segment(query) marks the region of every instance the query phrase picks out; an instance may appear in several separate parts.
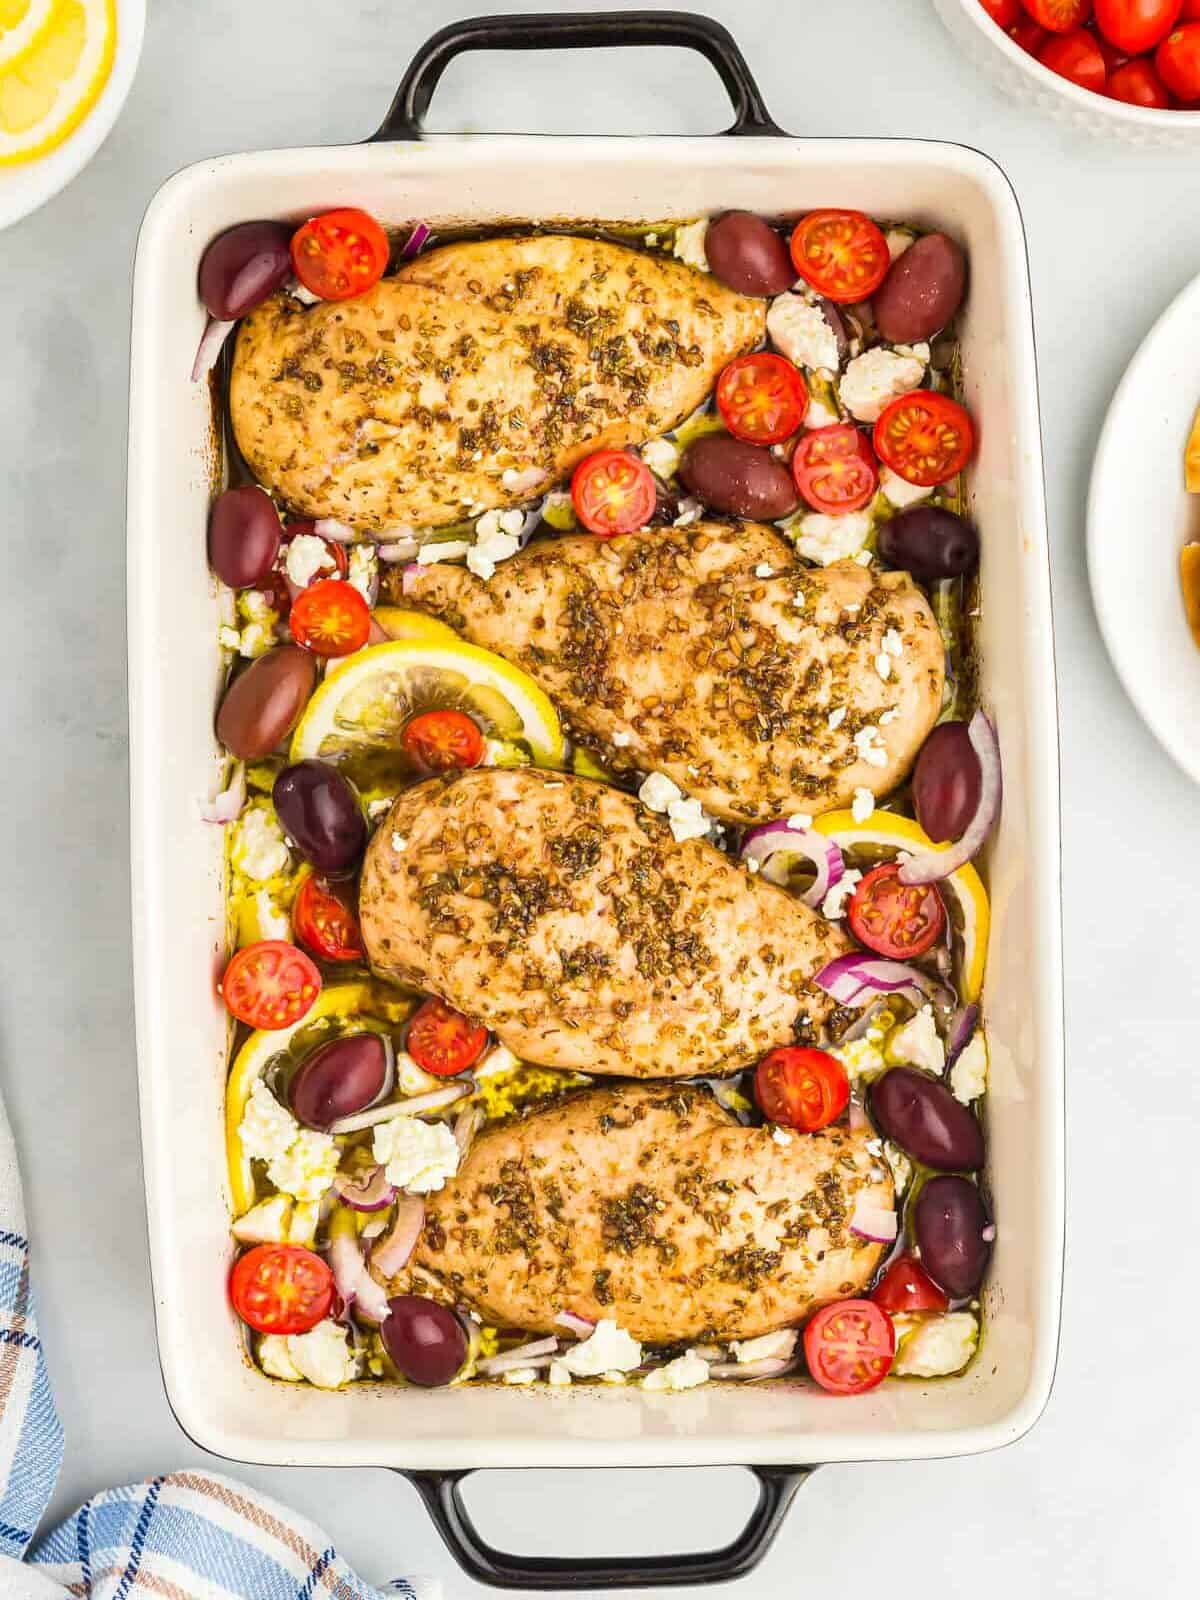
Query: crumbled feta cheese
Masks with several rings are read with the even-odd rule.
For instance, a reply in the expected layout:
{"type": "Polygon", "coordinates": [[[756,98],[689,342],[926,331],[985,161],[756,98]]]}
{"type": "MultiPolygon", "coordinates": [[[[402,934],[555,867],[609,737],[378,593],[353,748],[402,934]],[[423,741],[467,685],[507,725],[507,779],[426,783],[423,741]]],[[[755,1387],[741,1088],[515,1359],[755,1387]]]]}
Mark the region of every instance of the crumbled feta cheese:
{"type": "Polygon", "coordinates": [[[893,344],[892,349],[898,354],[916,359],[926,366],[929,364],[931,353],[929,343],[919,342],[911,345],[901,343],[893,344]]]}
{"type": "Polygon", "coordinates": [[[687,526],[698,520],[702,516],[704,508],[700,501],[692,497],[686,497],[678,502],[678,512],[672,525],[679,527],[687,526]]]}
{"type": "Polygon", "coordinates": [[[348,1330],[328,1317],[307,1333],[286,1337],[287,1357],[300,1375],[317,1387],[325,1389],[341,1388],[359,1376],[359,1359],[350,1344],[348,1330]]]}
{"type": "Polygon", "coordinates": [[[405,850],[407,843],[407,839],[397,831],[392,831],[390,842],[393,852],[400,853],[405,850]]]}
{"type": "Polygon", "coordinates": [[[689,1350],[683,1355],[648,1373],[641,1381],[641,1388],[653,1391],[683,1391],[705,1384],[709,1378],[709,1364],[689,1350]]]}
{"type": "Polygon", "coordinates": [[[526,1386],[535,1382],[537,1375],[537,1370],[531,1367],[508,1368],[503,1375],[503,1380],[506,1385],[517,1386],[526,1386]]]}
{"type": "Polygon", "coordinates": [[[373,604],[378,592],[378,575],[379,561],[378,552],[374,544],[361,543],[351,547],[348,556],[348,581],[362,596],[369,606],[373,604]]]}
{"type": "MultiPolygon", "coordinates": [[[[898,1196],[902,1194],[908,1186],[912,1176],[912,1163],[906,1154],[890,1141],[885,1141],[883,1147],[883,1155],[892,1176],[895,1191],[898,1196]]],[[[880,1055],[881,1065],[884,1059],[880,1055]]]]}
{"type": "Polygon", "coordinates": [[[832,709],[828,715],[827,720],[827,725],[830,730],[833,731],[840,727],[845,720],[847,714],[846,707],[839,706],[832,709]]]}
{"type": "Polygon", "coordinates": [[[240,655],[248,659],[254,659],[264,654],[275,645],[274,629],[265,624],[256,622],[250,624],[242,630],[239,641],[238,650],[240,655]]]}
{"type": "Polygon", "coordinates": [[[473,1075],[477,1081],[486,1077],[514,1069],[521,1064],[519,1059],[508,1047],[501,1044],[495,1044],[487,1051],[473,1071],[473,1075]]]}
{"type": "Polygon", "coordinates": [[[236,591],[226,585],[217,582],[218,616],[219,622],[225,625],[231,626],[237,621],[239,596],[236,591]]]}
{"type": "Polygon", "coordinates": [[[275,1194],[258,1203],[234,1222],[231,1230],[234,1238],[243,1243],[282,1243],[288,1241],[292,1204],[290,1197],[283,1194],[275,1194]]]}
{"type": "Polygon", "coordinates": [[[555,1360],[550,1363],[548,1375],[549,1386],[558,1387],[571,1386],[572,1380],[570,1369],[560,1360],[555,1360]]]}
{"type": "Polygon", "coordinates": [[[880,652],[874,659],[874,665],[877,675],[885,682],[890,678],[892,671],[892,661],[890,656],[884,652],[880,652]]]}
{"type": "Polygon", "coordinates": [[[299,1131],[299,1124],[287,1109],[278,1101],[262,1078],[255,1080],[239,1126],[239,1137],[243,1150],[248,1157],[268,1162],[285,1155],[299,1131]]]}
{"type": "Polygon", "coordinates": [[[824,898],[821,908],[822,915],[829,920],[839,920],[845,915],[848,904],[856,886],[863,874],[855,869],[848,869],[840,880],[830,888],[824,898]]]}
{"type": "Polygon", "coordinates": [[[424,545],[417,550],[416,560],[418,565],[434,564],[440,562],[457,560],[466,556],[472,546],[465,540],[450,540],[424,545]]]}
{"type": "Polygon", "coordinates": [[[977,1030],[954,1064],[950,1073],[950,1087],[956,1098],[966,1105],[986,1093],[988,1070],[988,1052],[985,1038],[982,1028],[977,1030]]]}
{"type": "Polygon", "coordinates": [[[795,831],[806,831],[812,828],[814,818],[811,814],[797,812],[789,815],[786,826],[795,831]]]}
{"type": "Polygon", "coordinates": [[[980,1326],[972,1313],[959,1311],[919,1317],[898,1317],[894,1319],[900,1346],[890,1372],[896,1376],[938,1377],[959,1373],[968,1363],[976,1351],[980,1326]]]}
{"type": "Polygon", "coordinates": [[[779,1126],[775,1126],[772,1130],[772,1138],[774,1143],[782,1147],[789,1147],[794,1141],[794,1135],[779,1126]]]}
{"type": "Polygon", "coordinates": [[[627,1380],[624,1372],[619,1370],[613,1370],[604,1372],[599,1375],[602,1382],[614,1385],[624,1385],[627,1380]]]}
{"type": "Polygon", "coordinates": [[[864,567],[870,567],[874,558],[873,552],[868,548],[864,548],[857,551],[853,558],[856,563],[864,567]]]}
{"type": "Polygon", "coordinates": [[[794,1352],[798,1335],[795,1329],[782,1329],[756,1338],[731,1342],[730,1349],[736,1362],[742,1364],[771,1359],[790,1359],[794,1352]]]}
{"type": "Polygon", "coordinates": [[[835,373],[839,366],[839,351],[837,338],[821,307],[812,303],[802,294],[787,292],[772,300],[767,315],[767,333],[773,344],[788,360],[801,367],[835,373]]]}
{"type": "Polygon", "coordinates": [[[665,437],[652,439],[642,446],[641,455],[647,466],[660,478],[668,480],[674,477],[679,463],[680,455],[679,449],[673,441],[665,437]]]}
{"type": "Polygon", "coordinates": [[[701,271],[707,272],[709,268],[705,247],[705,238],[708,226],[707,219],[700,219],[676,228],[673,246],[673,254],[676,258],[701,271]]]}
{"type": "Polygon", "coordinates": [[[302,1375],[292,1361],[288,1352],[289,1337],[276,1335],[264,1335],[258,1342],[257,1351],[259,1362],[264,1372],[269,1376],[289,1382],[302,1382],[302,1375]]]}
{"type": "Polygon", "coordinates": [[[784,530],[792,539],[799,554],[823,566],[854,556],[866,543],[872,531],[872,519],[868,509],[834,516],[814,511],[802,515],[796,521],[785,526],[784,530]]]}
{"type": "Polygon", "coordinates": [[[690,797],[670,800],[667,807],[667,816],[673,837],[678,842],[708,836],[712,821],[704,812],[699,800],[690,797]]]}
{"type": "Polygon", "coordinates": [[[407,1097],[433,1091],[441,1085],[442,1080],[424,1071],[406,1050],[397,1050],[395,1054],[396,1076],[398,1085],[407,1097]]]}
{"type": "Polygon", "coordinates": [[[317,1228],[321,1218],[321,1205],[317,1201],[298,1202],[293,1208],[287,1232],[287,1242],[302,1245],[310,1248],[314,1245],[317,1228]]]}
{"type": "Polygon", "coordinates": [[[898,714],[897,710],[893,708],[889,708],[880,714],[879,719],[880,726],[887,726],[895,720],[898,714]]]}
{"type": "Polygon", "coordinates": [[[763,562],[758,564],[754,570],[755,577],[766,579],[774,576],[774,569],[770,563],[763,562]]]}
{"type": "Polygon", "coordinates": [[[916,235],[910,230],[905,228],[893,228],[888,231],[885,239],[892,263],[915,242],[916,235]]]}
{"type": "Polygon", "coordinates": [[[330,1135],[312,1130],[299,1128],[286,1153],[276,1155],[267,1165],[269,1179],[281,1190],[302,1201],[313,1201],[321,1198],[329,1189],[338,1169],[340,1154],[335,1141],[330,1135]]]}
{"type": "Polygon", "coordinates": [[[889,655],[897,658],[902,654],[903,648],[902,636],[895,628],[889,627],[885,632],[883,640],[883,649],[889,655]]]}
{"type": "Polygon", "coordinates": [[[590,1336],[576,1345],[568,1348],[561,1357],[562,1363],[572,1375],[583,1377],[592,1377],[605,1375],[612,1371],[621,1372],[632,1371],[642,1363],[642,1348],[640,1343],[619,1327],[615,1319],[607,1317],[598,1322],[590,1336]]]}
{"type": "Polygon", "coordinates": [[[877,1043],[864,1036],[833,1047],[829,1052],[845,1067],[848,1077],[853,1081],[864,1080],[869,1082],[886,1070],[887,1063],[877,1043]]]}
{"type": "Polygon", "coordinates": [[[622,729],[617,729],[612,732],[610,742],[616,748],[621,749],[629,747],[633,741],[633,736],[629,731],[622,729]]]}
{"type": "Polygon", "coordinates": [[[237,628],[230,626],[223,626],[219,629],[218,636],[219,642],[223,648],[236,652],[239,648],[241,635],[237,628]]]}
{"type": "Polygon", "coordinates": [[[251,588],[238,593],[238,607],[244,619],[250,622],[269,623],[273,625],[277,619],[277,613],[271,605],[267,596],[260,590],[251,588]]]}
{"type": "Polygon", "coordinates": [[[291,920],[287,913],[280,909],[272,899],[268,890],[264,888],[257,891],[255,895],[255,916],[257,921],[259,937],[264,940],[270,939],[289,940],[291,932],[291,920]]]}
{"type": "Polygon", "coordinates": [[[874,796],[871,790],[864,787],[857,787],[854,791],[851,807],[852,816],[854,821],[860,824],[866,822],[874,812],[875,806],[874,796]]]}
{"type": "Polygon", "coordinates": [[[391,798],[381,798],[369,802],[367,806],[368,817],[372,821],[378,821],[391,810],[393,802],[391,798]]]}
{"type": "Polygon", "coordinates": [[[841,414],[826,405],[823,398],[810,392],[810,401],[804,420],[805,428],[812,429],[835,425],[841,421],[841,414]]]}
{"type": "Polygon", "coordinates": [[[453,1135],[445,1123],[424,1121],[415,1116],[399,1116],[375,1126],[372,1147],[375,1161],[385,1166],[389,1182],[411,1194],[423,1194],[441,1190],[446,1180],[457,1173],[460,1152],[453,1135]]]}
{"type": "Polygon", "coordinates": [[[868,723],[855,732],[854,741],[860,759],[869,765],[880,768],[886,767],[888,760],[887,752],[877,727],[868,723]]]}
{"type": "Polygon", "coordinates": [[[928,498],[933,492],[932,486],[915,485],[908,482],[882,463],[879,472],[879,486],[890,504],[897,508],[902,509],[928,498]]]}
{"type": "Polygon", "coordinates": [[[920,387],[926,364],[916,357],[877,347],[869,350],[850,361],[839,383],[839,398],[854,418],[861,422],[875,422],[890,400],[920,387]]]}
{"type": "Polygon", "coordinates": [[[285,565],[288,578],[299,588],[307,587],[320,574],[327,575],[336,565],[335,559],[331,554],[324,539],[315,534],[297,534],[288,545],[285,565]]]}
{"type": "Polygon", "coordinates": [[[501,485],[508,492],[515,494],[529,493],[537,489],[546,481],[547,473],[543,468],[533,466],[519,470],[509,467],[501,473],[501,485]]]}
{"type": "Polygon", "coordinates": [[[678,802],[684,798],[682,792],[670,778],[661,773],[653,772],[646,777],[638,791],[638,797],[648,809],[665,814],[672,802],[678,802]]]}
{"type": "Polygon", "coordinates": [[[945,1063],[945,1048],[937,1030],[931,1006],[925,1005],[907,1022],[893,1032],[888,1041],[888,1054],[895,1063],[911,1065],[937,1075],[943,1071],[945,1063]]]}

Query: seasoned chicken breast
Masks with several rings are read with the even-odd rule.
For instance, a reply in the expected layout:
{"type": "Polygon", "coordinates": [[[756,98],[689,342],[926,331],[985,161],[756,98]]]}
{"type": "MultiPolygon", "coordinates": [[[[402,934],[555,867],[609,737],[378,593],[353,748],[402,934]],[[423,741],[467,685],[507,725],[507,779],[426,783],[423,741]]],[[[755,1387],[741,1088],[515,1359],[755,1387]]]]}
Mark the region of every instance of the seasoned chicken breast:
{"type": "Polygon", "coordinates": [[[338,518],[360,531],[443,526],[491,509],[529,501],[540,485],[562,480],[589,451],[639,442],[671,428],[702,402],[725,363],[764,339],[765,301],[742,297],[681,263],[599,240],[550,235],[455,244],[428,252],[356,299],[307,308],[279,292],[244,319],[238,336],[230,389],[230,412],[238,444],[258,479],[302,515],[338,518]]]}
{"type": "Polygon", "coordinates": [[[402,603],[417,604],[528,671],[554,700],[576,739],[596,752],[613,771],[660,770],[717,817],[757,823],[797,812],[818,813],[846,804],[859,786],[884,795],[902,781],[941,710],[944,672],[943,642],[925,597],[906,573],[873,573],[850,560],[819,569],[802,568],[784,538],[765,526],[701,523],[685,528],[656,529],[605,540],[584,536],[542,540],[500,565],[489,581],[448,563],[410,569],[402,603]]]}
{"type": "MultiPolygon", "coordinates": [[[[837,1127],[777,1144],[769,1127],[742,1128],[697,1086],[625,1085],[586,1090],[549,1108],[491,1126],[478,1137],[456,1178],[427,1199],[427,1224],[412,1264],[493,1323],[537,1333],[555,1331],[555,1315],[564,1310],[592,1320],[609,1315],[635,1337],[648,1343],[757,1336],[798,1322],[823,1303],[857,1294],[869,1284],[884,1249],[849,1232],[857,1200],[890,1210],[894,1191],[888,1169],[868,1149],[868,1136],[837,1127]]],[[[391,1291],[403,1292],[409,1273],[391,1291]]]]}
{"type": "Polygon", "coordinates": [[[379,975],[435,994],[490,1027],[522,1060],[592,1073],[664,1078],[738,1070],[772,1047],[817,1030],[833,1004],[810,980],[827,962],[849,948],[844,935],[784,891],[755,878],[703,840],[676,843],[665,823],[625,793],[594,782],[529,768],[513,770],[477,769],[403,791],[368,846],[360,890],[360,920],[368,960],[379,975]]]}

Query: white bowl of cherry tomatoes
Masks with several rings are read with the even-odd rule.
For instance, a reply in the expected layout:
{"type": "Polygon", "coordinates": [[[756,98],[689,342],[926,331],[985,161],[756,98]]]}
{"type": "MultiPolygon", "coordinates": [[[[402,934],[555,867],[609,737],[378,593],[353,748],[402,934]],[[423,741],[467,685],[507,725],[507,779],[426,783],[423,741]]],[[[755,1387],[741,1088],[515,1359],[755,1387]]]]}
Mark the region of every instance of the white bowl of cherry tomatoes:
{"type": "Polygon", "coordinates": [[[1086,133],[1113,134],[1130,143],[1157,147],[1191,146],[1200,132],[1200,0],[933,0],[940,17],[965,50],[1004,90],[1086,133]]]}

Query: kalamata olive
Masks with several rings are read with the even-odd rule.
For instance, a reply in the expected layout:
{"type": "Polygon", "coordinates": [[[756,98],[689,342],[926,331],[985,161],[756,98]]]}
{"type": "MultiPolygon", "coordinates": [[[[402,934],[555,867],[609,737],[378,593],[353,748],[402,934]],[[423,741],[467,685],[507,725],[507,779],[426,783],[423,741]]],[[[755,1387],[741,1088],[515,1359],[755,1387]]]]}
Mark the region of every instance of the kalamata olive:
{"type": "Polygon", "coordinates": [[[966,262],[960,246],[945,234],[935,233],[922,236],[895,261],[872,301],[876,327],[882,338],[891,343],[910,344],[930,338],[949,323],[961,304],[965,292],[966,262]]]}
{"type": "Polygon", "coordinates": [[[939,1176],[926,1181],[913,1208],[912,1226],[922,1265],[939,1286],[955,1300],[975,1294],[982,1282],[991,1252],[991,1242],[983,1237],[990,1221],[976,1184],[961,1176],[939,1176]]]}
{"type": "Polygon", "coordinates": [[[882,560],[890,567],[907,570],[920,580],[929,581],[963,575],[974,568],[979,559],[979,539],[975,528],[956,513],[934,506],[918,505],[900,512],[881,524],[877,536],[877,547],[882,560]]]}
{"type": "Polygon", "coordinates": [[[283,224],[267,221],[238,224],[216,237],[206,249],[199,268],[199,295],[210,314],[220,322],[240,318],[274,292],[291,274],[290,242],[292,230],[283,224]]]}
{"type": "Polygon", "coordinates": [[[934,728],[917,757],[912,782],[914,806],[918,822],[932,841],[941,842],[959,839],[979,806],[982,778],[979,758],[970,742],[966,724],[951,720],[934,728]]]}
{"type": "Polygon", "coordinates": [[[678,474],[687,489],[712,510],[750,519],[772,521],[790,514],[799,504],[792,477],[786,465],[767,449],[727,435],[711,433],[691,441],[681,458],[678,474]]]}
{"type": "Polygon", "coordinates": [[[301,1061],[288,1084],[288,1099],[295,1117],[307,1127],[324,1130],[340,1119],[364,1110],[382,1093],[388,1075],[388,1049],[382,1037],[376,1033],[364,1032],[331,1040],[312,1051],[301,1061]]]}
{"type": "Polygon", "coordinates": [[[467,1352],[466,1334],[457,1316],[446,1306],[422,1296],[402,1295],[389,1300],[389,1312],[380,1329],[383,1343],[389,1357],[403,1376],[415,1384],[431,1387],[448,1384],[463,1366],[467,1352]]]}
{"type": "Polygon", "coordinates": [[[982,1128],[974,1116],[941,1082],[914,1068],[902,1066],[889,1069],[870,1086],[869,1107],[872,1117],[885,1136],[922,1164],[940,1171],[973,1171],[983,1166],[984,1156],[982,1128]]]}
{"type": "Polygon", "coordinates": [[[356,794],[344,776],[329,764],[312,758],[283,769],[273,787],[273,802],[281,825],[304,857],[323,872],[340,873],[352,868],[365,847],[367,833],[365,821],[356,794]]]}
{"type": "Polygon", "coordinates": [[[222,581],[235,590],[261,583],[269,575],[279,550],[282,530],[278,513],[269,495],[256,484],[225,490],[215,502],[210,519],[208,545],[210,565],[222,581]]]}
{"type": "Polygon", "coordinates": [[[840,309],[834,302],[824,297],[818,297],[818,303],[824,317],[834,334],[837,343],[839,360],[844,361],[847,355],[849,346],[849,335],[840,309]]]}
{"type": "Polygon", "coordinates": [[[704,247],[710,271],[725,285],[738,293],[757,296],[774,296],[791,287],[797,277],[785,240],[762,217],[743,211],[730,211],[712,221],[705,232],[704,247]]]}
{"type": "Polygon", "coordinates": [[[231,683],[220,706],[216,723],[217,738],[240,760],[257,760],[271,753],[295,727],[315,687],[317,666],[314,656],[294,645],[282,645],[257,658],[231,683]]]}

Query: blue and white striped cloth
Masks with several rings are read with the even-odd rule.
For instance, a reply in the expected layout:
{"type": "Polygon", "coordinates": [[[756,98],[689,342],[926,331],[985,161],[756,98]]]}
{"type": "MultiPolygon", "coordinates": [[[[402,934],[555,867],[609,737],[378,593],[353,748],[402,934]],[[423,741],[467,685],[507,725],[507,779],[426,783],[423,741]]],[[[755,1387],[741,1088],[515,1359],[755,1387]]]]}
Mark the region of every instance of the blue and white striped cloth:
{"type": "Polygon", "coordinates": [[[54,1488],[65,1445],[40,1342],[30,1282],[29,1250],[16,1154],[4,1109],[0,1104],[0,1600],[220,1600],[382,1600],[383,1595],[411,1600],[436,1600],[441,1586],[432,1579],[396,1580],[381,1590],[362,1581],[340,1557],[319,1528],[230,1478],[179,1470],[143,1483],[98,1493],[64,1523],[38,1538],[37,1528],[54,1488]]]}

